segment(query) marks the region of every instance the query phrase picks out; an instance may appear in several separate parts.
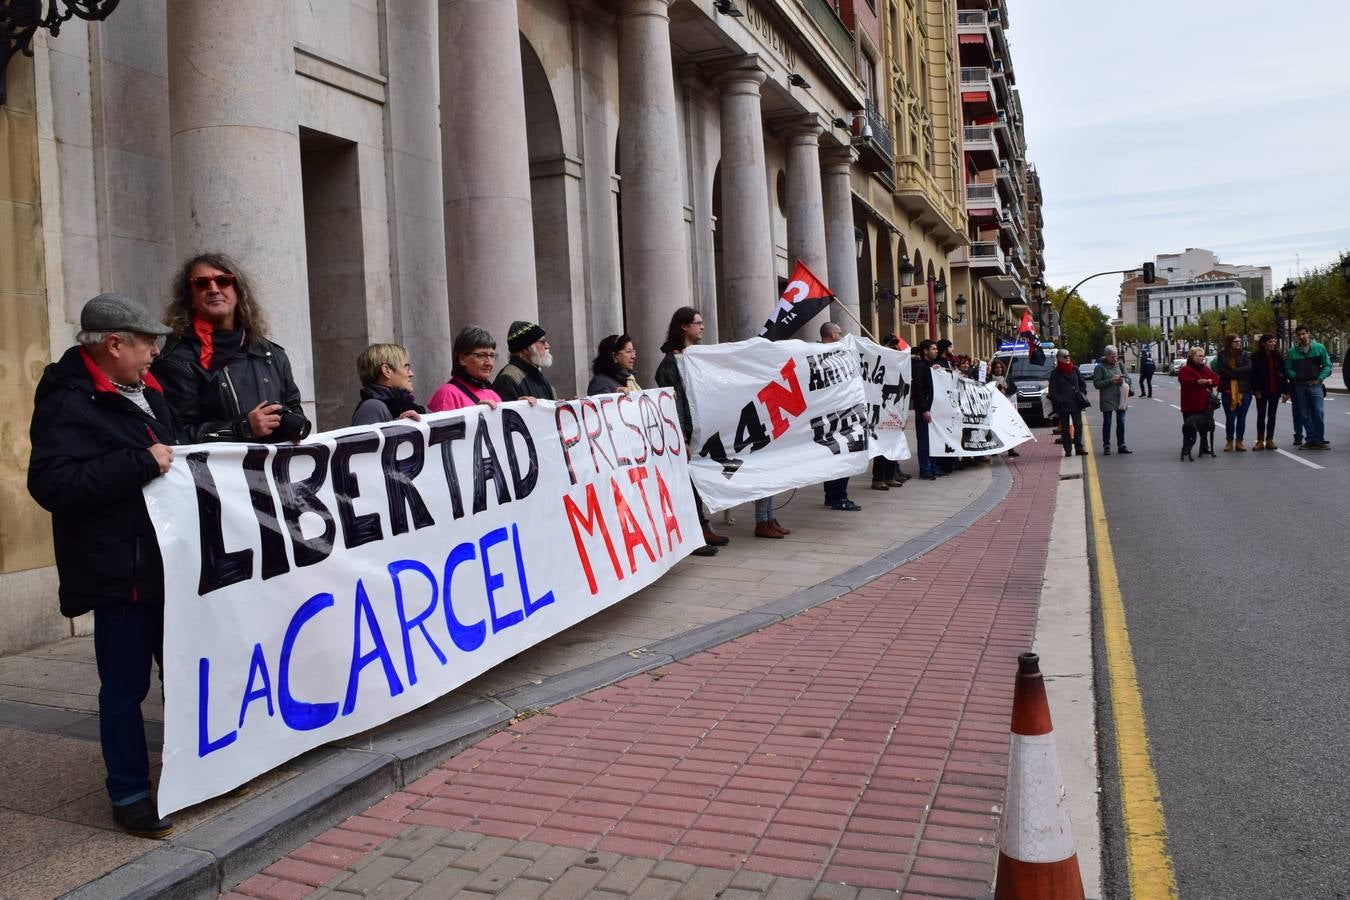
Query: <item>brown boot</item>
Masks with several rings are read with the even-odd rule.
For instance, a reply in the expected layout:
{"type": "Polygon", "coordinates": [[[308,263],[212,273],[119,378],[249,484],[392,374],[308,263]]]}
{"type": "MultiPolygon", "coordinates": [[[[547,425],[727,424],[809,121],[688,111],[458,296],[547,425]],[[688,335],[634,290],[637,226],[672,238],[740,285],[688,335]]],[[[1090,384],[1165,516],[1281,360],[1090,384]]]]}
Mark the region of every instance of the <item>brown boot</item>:
{"type": "Polygon", "coordinates": [[[1245,446],[1243,439],[1237,439],[1234,446],[1235,451],[1240,452],[1245,452],[1247,448],[1245,446]]]}
{"type": "Polygon", "coordinates": [[[783,535],[790,535],[792,532],[781,525],[777,519],[770,519],[770,524],[783,535]]]}
{"type": "Polygon", "coordinates": [[[1265,443],[1265,449],[1273,451],[1279,449],[1273,440],[1268,438],[1265,443]]]}
{"type": "Polygon", "coordinates": [[[728,544],[730,539],[724,536],[719,535],[715,533],[708,528],[703,528],[703,536],[707,545],[715,547],[724,546],[728,544]]]}
{"type": "Polygon", "coordinates": [[[1224,452],[1232,452],[1234,448],[1234,444],[1232,438],[1226,439],[1224,449],[1223,447],[1224,452]]]}
{"type": "Polygon", "coordinates": [[[756,523],[754,530],[754,536],[758,538],[781,539],[784,537],[780,530],[776,529],[771,522],[756,523]]]}
{"type": "Polygon", "coordinates": [[[1265,444],[1265,440],[1258,438],[1255,443],[1252,449],[1254,451],[1262,451],[1266,449],[1265,444]]]}

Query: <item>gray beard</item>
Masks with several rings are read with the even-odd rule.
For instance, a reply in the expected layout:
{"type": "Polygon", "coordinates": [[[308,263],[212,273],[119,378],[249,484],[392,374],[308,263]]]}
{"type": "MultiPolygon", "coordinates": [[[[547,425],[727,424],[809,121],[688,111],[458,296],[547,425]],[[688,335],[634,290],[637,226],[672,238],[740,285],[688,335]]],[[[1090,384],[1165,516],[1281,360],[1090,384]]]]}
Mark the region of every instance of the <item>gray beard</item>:
{"type": "Polygon", "coordinates": [[[550,350],[546,350],[539,353],[530,353],[527,357],[532,364],[541,369],[550,368],[554,362],[550,350]]]}

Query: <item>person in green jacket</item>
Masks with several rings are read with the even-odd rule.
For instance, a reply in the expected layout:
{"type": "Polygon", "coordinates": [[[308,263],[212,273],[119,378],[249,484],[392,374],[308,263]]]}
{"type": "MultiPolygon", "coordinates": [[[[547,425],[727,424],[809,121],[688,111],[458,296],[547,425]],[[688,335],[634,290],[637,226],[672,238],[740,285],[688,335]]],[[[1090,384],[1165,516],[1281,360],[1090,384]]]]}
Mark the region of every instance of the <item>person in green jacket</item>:
{"type": "Polygon", "coordinates": [[[1112,419],[1114,415],[1118,454],[1132,454],[1125,443],[1125,415],[1128,404],[1127,399],[1132,393],[1132,379],[1118,355],[1117,348],[1109,344],[1093,371],[1093,383],[1099,392],[1099,407],[1103,416],[1103,456],[1111,455],[1112,419]]]}
{"type": "Polygon", "coordinates": [[[1325,380],[1333,370],[1328,352],[1321,343],[1312,340],[1307,325],[1299,325],[1295,330],[1295,343],[1288,351],[1285,362],[1286,374],[1290,381],[1298,415],[1302,417],[1304,437],[1303,450],[1326,450],[1331,446],[1324,436],[1324,416],[1325,380]]]}

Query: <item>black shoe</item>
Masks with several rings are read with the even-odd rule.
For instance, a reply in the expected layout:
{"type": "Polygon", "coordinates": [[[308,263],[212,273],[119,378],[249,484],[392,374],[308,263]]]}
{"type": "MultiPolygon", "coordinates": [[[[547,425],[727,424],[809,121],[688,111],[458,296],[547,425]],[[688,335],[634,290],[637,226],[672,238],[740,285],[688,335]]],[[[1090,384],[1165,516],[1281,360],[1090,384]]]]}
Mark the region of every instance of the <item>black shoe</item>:
{"type": "Polygon", "coordinates": [[[839,511],[861,511],[861,507],[851,500],[846,498],[846,499],[830,504],[829,508],[839,511]]]}
{"type": "Polygon", "coordinates": [[[1081,447],[1076,447],[1075,451],[1078,456],[1085,456],[1089,455],[1085,448],[1081,447]]]}
{"type": "Polygon", "coordinates": [[[1133,453],[1125,446],[1121,444],[1118,448],[1117,453],[1121,455],[1128,455],[1133,453]]]}
{"type": "Polygon", "coordinates": [[[690,553],[693,555],[703,557],[709,557],[717,555],[718,551],[717,547],[706,544],[695,549],[690,553]]]}
{"type": "Polygon", "coordinates": [[[173,824],[169,819],[158,817],[153,799],[147,797],[129,804],[113,807],[113,818],[117,825],[132,835],[148,838],[163,838],[173,831],[173,824]]]}
{"type": "Polygon", "coordinates": [[[1007,453],[1008,458],[1017,458],[1021,455],[1014,449],[1010,449],[1007,453]]]}
{"type": "Polygon", "coordinates": [[[1298,447],[1303,444],[1303,440],[1300,436],[1295,436],[1292,443],[1294,447],[1298,447]]]}
{"type": "Polygon", "coordinates": [[[1111,451],[1109,446],[1103,448],[1103,456],[1111,456],[1111,451]]]}

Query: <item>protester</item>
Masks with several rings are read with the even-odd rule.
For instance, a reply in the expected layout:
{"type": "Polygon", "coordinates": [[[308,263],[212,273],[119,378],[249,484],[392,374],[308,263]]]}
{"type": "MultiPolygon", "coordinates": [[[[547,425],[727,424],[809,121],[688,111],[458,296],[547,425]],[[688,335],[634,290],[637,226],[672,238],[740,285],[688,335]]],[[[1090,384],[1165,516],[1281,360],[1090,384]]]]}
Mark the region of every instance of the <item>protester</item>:
{"type": "Polygon", "coordinates": [[[30,432],[32,449],[27,478],[28,492],[51,514],[60,610],[68,618],[93,611],[95,655],[99,680],[99,733],[113,818],[119,827],[141,837],[164,837],[173,823],[158,816],[151,792],[148,749],[140,705],[149,692],[152,664],[160,665],[162,680],[163,568],[157,540],[142,497],[142,486],[169,471],[178,427],[157,380],[148,373],[169,328],[159,323],[141,303],[121,294],[102,293],[82,308],[78,343],[46,368],[37,388],[30,432]]]}
{"type": "Polygon", "coordinates": [[[1152,355],[1145,351],[1142,355],[1139,363],[1140,383],[1140,396],[1153,398],[1152,380],[1156,370],[1156,365],[1152,355]]]}
{"type": "Polygon", "coordinates": [[[1206,362],[1206,350],[1199,345],[1188,350],[1186,363],[1177,374],[1180,390],[1180,406],[1183,419],[1183,446],[1181,452],[1181,460],[1194,460],[1191,451],[1198,436],[1201,456],[1215,456],[1213,448],[1213,410],[1216,405],[1211,402],[1211,398],[1219,383],[1219,376],[1210,369],[1206,362]]]}
{"type": "Polygon", "coordinates": [[[924,480],[935,480],[940,474],[931,456],[929,425],[932,419],[931,411],[934,398],[934,389],[931,370],[936,361],[937,346],[931,339],[925,339],[916,346],[914,353],[916,357],[911,368],[911,412],[914,418],[916,435],[916,449],[919,467],[919,477],[924,480]]]}
{"type": "MultiPolygon", "coordinates": [[[[1009,386],[1004,360],[996,358],[989,363],[986,383],[993,385],[995,389],[1006,396],[1009,392],[1009,386]]],[[[1021,455],[1014,448],[1010,448],[1006,453],[1007,458],[1016,458],[1021,455]]]]}
{"type": "MultiPolygon", "coordinates": [[[[676,401],[677,413],[685,440],[687,453],[693,453],[689,443],[692,436],[692,420],[682,376],[679,369],[677,356],[687,348],[701,342],[705,327],[702,315],[696,308],[685,306],[675,311],[669,324],[666,340],[660,348],[664,356],[655,373],[656,384],[673,389],[676,401]]],[[[712,531],[710,522],[696,488],[692,484],[695,502],[706,545],[692,551],[695,556],[715,556],[719,547],[728,544],[730,539],[712,531]]]]}
{"type": "Polygon", "coordinates": [[[1328,450],[1331,444],[1324,439],[1324,402],[1326,391],[1324,382],[1331,374],[1333,369],[1328,352],[1322,344],[1312,340],[1309,328],[1301,323],[1295,330],[1295,343],[1288,351],[1285,362],[1285,374],[1292,383],[1292,392],[1296,399],[1298,415],[1302,418],[1304,440],[1302,450],[1328,450]]]}
{"type": "Polygon", "coordinates": [[[1286,363],[1273,334],[1261,334],[1256,352],[1252,354],[1250,380],[1256,413],[1256,440],[1253,450],[1278,450],[1273,438],[1277,411],[1281,399],[1289,400],[1289,386],[1284,367],[1286,363]]]}
{"type": "Polygon", "coordinates": [[[1061,440],[1066,458],[1076,452],[1079,456],[1087,455],[1083,440],[1082,410],[1088,406],[1086,380],[1073,364],[1068,350],[1062,348],[1057,351],[1056,365],[1049,376],[1049,395],[1059,420],[1061,431],[1061,440]]]}
{"type": "Polygon", "coordinates": [[[266,318],[244,273],[234,261],[220,253],[206,253],[189,258],[176,274],[163,321],[173,332],[153,368],[188,442],[231,441],[277,442],[302,440],[311,431],[285,350],[268,339],[266,318]]]}
{"type": "MultiPolygon", "coordinates": [[[[888,490],[892,487],[902,487],[909,477],[900,470],[899,462],[879,456],[874,459],[872,489],[877,490],[888,490]]],[[[894,334],[888,334],[883,338],[882,345],[897,352],[900,348],[900,338],[894,334]]]]}
{"type": "Polygon", "coordinates": [[[624,334],[612,334],[601,340],[592,367],[593,376],[587,387],[587,394],[626,393],[642,390],[634,375],[637,357],[630,335],[624,334]]]}
{"type": "Polygon", "coordinates": [[[1125,424],[1127,399],[1132,393],[1133,382],[1119,358],[1117,348],[1108,344],[1104,349],[1102,358],[1096,365],[1093,374],[1093,382],[1098,391],[1099,399],[1098,403],[1103,417],[1103,456],[1111,455],[1112,420],[1114,416],[1118,454],[1132,454],[1125,443],[1125,424]]]}
{"type": "Polygon", "coordinates": [[[1245,452],[1246,448],[1244,443],[1246,418],[1251,402],[1251,378],[1252,364],[1250,354],[1242,348],[1240,336],[1233,334],[1225,338],[1224,346],[1216,356],[1217,370],[1222,405],[1225,415],[1225,452],[1245,452]]]}
{"type": "Polygon", "coordinates": [[[451,379],[437,390],[428,401],[427,407],[432,413],[466,408],[479,404],[494,408],[503,401],[489,380],[496,363],[496,341],[487,330],[478,326],[470,325],[462,329],[453,342],[452,349],[453,362],[451,379]]]}
{"type": "MultiPolygon", "coordinates": [[[[937,354],[934,363],[949,372],[957,373],[956,362],[951,353],[952,341],[945,339],[941,339],[936,342],[937,354]]],[[[950,475],[957,467],[959,459],[949,456],[939,456],[934,461],[935,472],[940,476],[950,475]]],[[[964,467],[966,461],[962,458],[959,463],[964,467]]]]}
{"type": "Polygon", "coordinates": [[[551,400],[556,399],[555,391],[543,370],[552,366],[551,346],[542,327],[537,324],[526,321],[514,321],[510,327],[507,341],[510,358],[493,383],[493,388],[504,402],[530,397],[536,399],[551,400]]]}
{"type": "MultiPolygon", "coordinates": [[[[848,477],[838,478],[823,482],[824,494],[824,502],[827,507],[840,511],[861,511],[862,507],[848,497],[848,477]]],[[[820,326],[819,333],[821,343],[829,344],[837,342],[842,338],[842,329],[838,324],[827,321],[820,326]]]]}
{"type": "Polygon", "coordinates": [[[352,416],[351,425],[371,425],[403,418],[419,421],[426,409],[417,403],[412,389],[414,374],[407,350],[401,345],[393,343],[378,343],[368,346],[358,357],[356,367],[362,385],[359,403],[352,416]]]}

